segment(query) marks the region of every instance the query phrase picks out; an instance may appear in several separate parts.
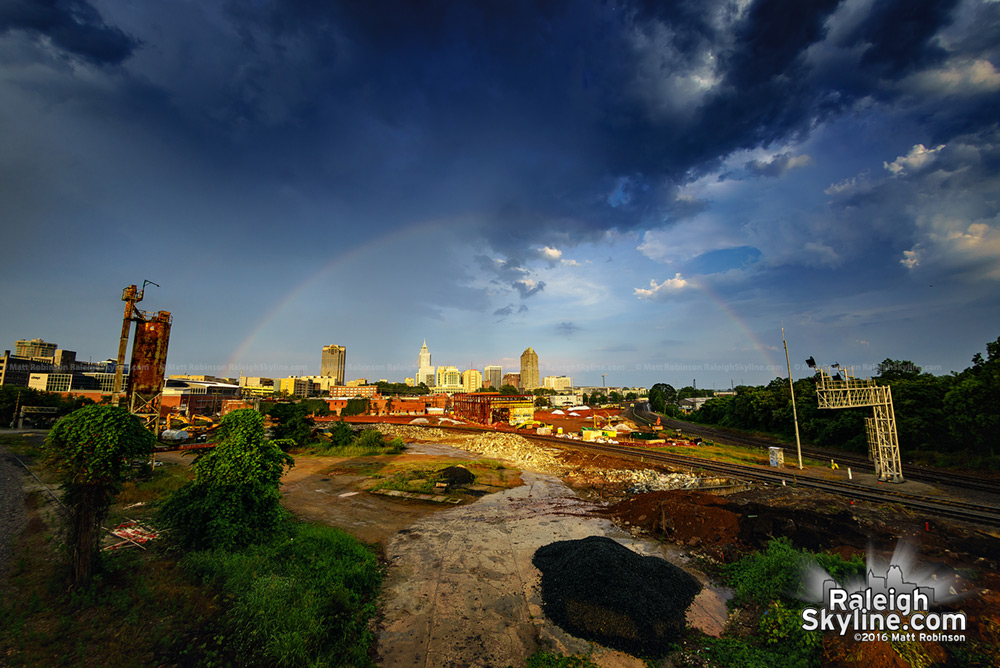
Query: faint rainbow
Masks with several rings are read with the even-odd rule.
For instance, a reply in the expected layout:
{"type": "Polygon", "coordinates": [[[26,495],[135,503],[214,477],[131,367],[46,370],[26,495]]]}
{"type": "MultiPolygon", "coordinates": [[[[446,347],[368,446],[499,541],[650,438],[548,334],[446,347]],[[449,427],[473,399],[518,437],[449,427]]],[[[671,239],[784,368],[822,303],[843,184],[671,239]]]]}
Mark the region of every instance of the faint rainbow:
{"type": "Polygon", "coordinates": [[[691,285],[706,295],[744,334],[771,369],[781,370],[779,366],[771,357],[767,349],[761,342],[757,336],[749,327],[743,319],[739,317],[726,301],[719,296],[703,282],[695,279],[686,279],[691,285]]]}
{"type": "Polygon", "coordinates": [[[396,231],[373,239],[336,255],[278,300],[252,328],[247,336],[232,354],[226,364],[227,373],[239,369],[239,362],[249,349],[256,338],[280,312],[293,302],[309,288],[337,266],[376,248],[420,233],[424,233],[447,224],[447,220],[433,219],[428,221],[417,223],[401,231],[396,231]]]}

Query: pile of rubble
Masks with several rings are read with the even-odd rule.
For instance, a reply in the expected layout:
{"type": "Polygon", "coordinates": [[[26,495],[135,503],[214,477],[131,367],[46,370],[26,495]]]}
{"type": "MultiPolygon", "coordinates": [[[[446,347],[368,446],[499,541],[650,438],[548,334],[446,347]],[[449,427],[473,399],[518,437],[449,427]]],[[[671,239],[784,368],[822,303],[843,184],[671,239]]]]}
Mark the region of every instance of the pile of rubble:
{"type": "Polygon", "coordinates": [[[411,427],[392,424],[378,423],[371,426],[390,438],[400,437],[405,441],[437,441],[452,440],[463,437],[440,429],[433,428],[411,427]]]}
{"type": "Polygon", "coordinates": [[[401,426],[397,425],[380,424],[375,426],[383,433],[391,437],[399,437],[406,441],[442,441],[455,447],[482,455],[487,458],[500,459],[510,463],[518,468],[557,475],[563,475],[567,467],[558,459],[556,450],[537,445],[518,435],[500,432],[483,432],[473,435],[449,432],[439,429],[401,426]]]}
{"type": "Polygon", "coordinates": [[[463,449],[478,453],[490,458],[501,459],[512,463],[521,469],[563,476],[567,467],[558,459],[556,450],[534,444],[519,435],[495,432],[496,433],[481,433],[457,446],[463,449]]]}
{"type": "Polygon", "coordinates": [[[702,483],[701,478],[693,474],[687,473],[665,473],[649,469],[632,470],[608,469],[587,467],[568,472],[567,477],[578,477],[590,480],[599,479],[609,483],[626,483],[630,494],[677,489],[693,489],[699,487],[702,483]]]}
{"type": "Polygon", "coordinates": [[[627,485],[630,493],[639,493],[678,489],[694,489],[704,484],[698,476],[688,473],[666,473],[649,469],[606,469],[592,466],[572,467],[559,459],[557,450],[534,443],[519,435],[500,432],[483,432],[473,435],[457,433],[439,429],[380,424],[375,427],[390,437],[399,437],[406,441],[426,441],[445,442],[450,445],[494,459],[504,460],[521,469],[586,480],[590,482],[623,483],[627,485]]]}

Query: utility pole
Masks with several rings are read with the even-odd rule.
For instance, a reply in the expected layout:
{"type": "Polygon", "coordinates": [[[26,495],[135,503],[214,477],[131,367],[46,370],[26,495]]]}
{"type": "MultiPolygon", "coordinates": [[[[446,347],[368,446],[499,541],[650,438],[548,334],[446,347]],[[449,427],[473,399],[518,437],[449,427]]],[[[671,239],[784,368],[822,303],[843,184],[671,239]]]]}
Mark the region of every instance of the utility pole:
{"type": "Polygon", "coordinates": [[[785,340],[783,326],[781,329],[784,348],[786,355],[786,364],[788,368],[790,392],[793,411],[793,417],[795,425],[795,431],[797,448],[798,462],[798,469],[803,469],[799,429],[797,419],[797,413],[794,395],[794,390],[790,368],[790,363],[787,345],[785,340]]]}

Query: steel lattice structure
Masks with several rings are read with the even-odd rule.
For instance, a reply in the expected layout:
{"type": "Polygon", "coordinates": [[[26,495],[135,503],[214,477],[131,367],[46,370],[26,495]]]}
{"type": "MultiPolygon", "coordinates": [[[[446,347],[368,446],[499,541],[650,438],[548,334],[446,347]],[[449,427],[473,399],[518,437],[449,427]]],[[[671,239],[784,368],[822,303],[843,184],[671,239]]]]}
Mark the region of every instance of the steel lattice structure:
{"type": "Polygon", "coordinates": [[[873,416],[865,420],[869,453],[879,480],[899,483],[904,482],[902,472],[897,433],[890,386],[876,385],[872,379],[857,380],[851,369],[839,368],[840,373],[833,375],[830,370],[820,368],[817,384],[818,407],[833,409],[864,407],[873,406],[873,416]]]}

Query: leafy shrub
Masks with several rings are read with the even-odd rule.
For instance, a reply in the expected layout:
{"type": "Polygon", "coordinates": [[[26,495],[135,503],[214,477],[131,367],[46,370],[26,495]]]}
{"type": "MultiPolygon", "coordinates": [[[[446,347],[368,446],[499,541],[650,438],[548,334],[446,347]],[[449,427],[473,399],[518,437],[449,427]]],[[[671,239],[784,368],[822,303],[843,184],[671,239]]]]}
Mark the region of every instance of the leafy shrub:
{"type": "Polygon", "coordinates": [[[765,648],[761,648],[735,638],[707,638],[702,657],[708,660],[707,665],[716,666],[720,668],[809,668],[818,664],[818,660],[803,656],[765,648]]]}
{"type": "Polygon", "coordinates": [[[171,529],[176,540],[186,547],[200,549],[215,547],[237,549],[256,542],[266,541],[280,528],[288,514],[280,506],[280,479],[286,467],[294,466],[294,460],[272,442],[264,440],[263,416],[252,409],[242,409],[226,415],[220,423],[219,434],[221,439],[216,448],[200,456],[195,462],[196,478],[176,491],[162,506],[160,520],[171,529]]]}
{"type": "Polygon", "coordinates": [[[769,541],[765,550],[747,556],[725,568],[728,581],[735,591],[734,604],[741,605],[749,602],[764,604],[781,599],[792,600],[801,585],[803,569],[814,560],[839,582],[850,576],[858,576],[864,573],[865,565],[859,558],[844,560],[834,555],[816,554],[797,549],[786,536],[769,541]]]}
{"type": "Polygon", "coordinates": [[[330,440],[329,447],[342,447],[350,445],[354,438],[354,432],[349,425],[341,420],[335,423],[326,433],[330,440]]]}

